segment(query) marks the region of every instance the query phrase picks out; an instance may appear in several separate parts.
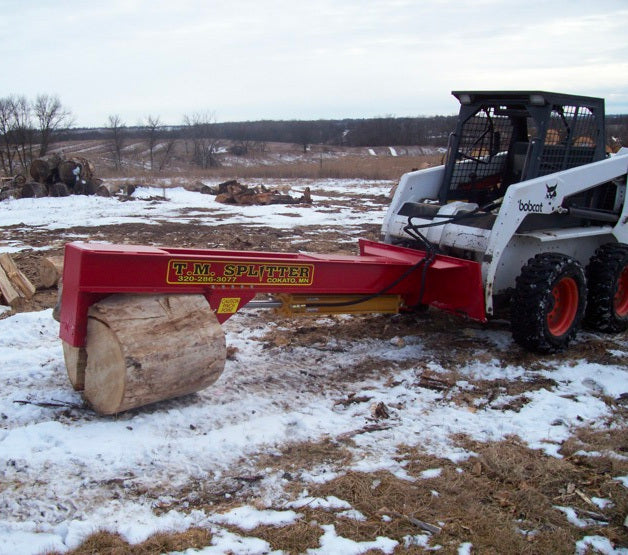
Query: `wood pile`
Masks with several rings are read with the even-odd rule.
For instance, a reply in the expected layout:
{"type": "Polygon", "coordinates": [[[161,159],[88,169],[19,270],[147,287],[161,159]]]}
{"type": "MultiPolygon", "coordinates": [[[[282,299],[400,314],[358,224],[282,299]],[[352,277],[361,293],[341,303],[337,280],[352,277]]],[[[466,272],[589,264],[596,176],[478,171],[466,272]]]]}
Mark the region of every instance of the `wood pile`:
{"type": "Polygon", "coordinates": [[[220,184],[216,187],[202,186],[200,193],[216,195],[216,201],[227,204],[250,205],[293,204],[312,204],[311,196],[309,187],[306,188],[303,195],[297,198],[277,189],[269,189],[263,185],[254,187],[250,187],[242,184],[235,180],[230,180],[220,184]]]}
{"type": "Polygon", "coordinates": [[[119,192],[129,195],[133,192],[118,186],[114,187],[95,177],[93,164],[87,159],[79,156],[63,158],[56,153],[48,157],[32,160],[29,170],[29,176],[18,175],[10,180],[3,181],[0,187],[0,201],[9,198],[39,198],[47,196],[58,197],[64,197],[72,194],[110,196],[119,192]]]}
{"type": "Polygon", "coordinates": [[[30,300],[34,295],[36,291],[35,287],[21,271],[17,267],[9,254],[4,253],[0,255],[0,290],[1,296],[5,303],[13,308],[17,308],[21,306],[24,300],[30,300]]]}

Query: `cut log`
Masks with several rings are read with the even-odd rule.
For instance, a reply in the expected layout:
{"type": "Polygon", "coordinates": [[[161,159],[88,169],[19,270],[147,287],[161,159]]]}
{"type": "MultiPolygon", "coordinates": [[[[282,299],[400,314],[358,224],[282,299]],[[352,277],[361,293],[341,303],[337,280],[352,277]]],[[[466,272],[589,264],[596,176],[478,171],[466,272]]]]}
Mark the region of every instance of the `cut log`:
{"type": "Polygon", "coordinates": [[[29,172],[34,181],[41,183],[46,183],[50,175],[51,171],[50,167],[47,161],[42,159],[36,159],[32,161],[29,172]]]}
{"type": "Polygon", "coordinates": [[[0,254],[0,266],[4,271],[14,287],[20,295],[30,300],[34,296],[36,289],[34,285],[28,279],[17,267],[11,257],[8,253],[0,254]]]}
{"type": "Polygon", "coordinates": [[[116,194],[120,192],[122,186],[118,184],[108,183],[100,183],[97,188],[95,192],[96,195],[104,197],[109,197],[116,194]]]}
{"type": "Polygon", "coordinates": [[[64,182],[58,181],[51,185],[50,184],[49,192],[51,197],[66,197],[70,195],[70,191],[68,187],[64,182]]]}
{"type": "MultiPolygon", "coordinates": [[[[113,414],[159,401],[199,391],[214,383],[222,373],[226,357],[224,332],[203,296],[195,295],[113,295],[91,306],[89,312],[86,345],[87,358],[83,394],[88,403],[100,414],[113,414]]],[[[80,384],[80,364],[78,364],[76,381],[80,384]]]]}
{"type": "Polygon", "coordinates": [[[39,277],[40,287],[45,289],[56,286],[61,278],[63,273],[64,256],[56,256],[54,257],[44,257],[40,259],[39,270],[39,277]]]}
{"type": "Polygon", "coordinates": [[[71,160],[65,160],[60,162],[58,166],[58,170],[59,180],[67,185],[68,187],[73,188],[77,182],[80,178],[81,174],[81,166],[77,163],[71,160]]]}
{"type": "Polygon", "coordinates": [[[39,198],[44,197],[48,195],[48,189],[46,185],[42,183],[36,182],[29,182],[21,185],[21,198],[39,198]]]}
{"type": "Polygon", "coordinates": [[[94,167],[92,163],[87,159],[83,157],[79,156],[71,156],[68,160],[76,164],[80,169],[80,178],[85,181],[90,181],[94,174],[94,167]]]}
{"type": "Polygon", "coordinates": [[[17,308],[20,304],[22,298],[20,294],[15,288],[3,269],[0,266],[0,292],[7,304],[13,308],[17,308]]]}

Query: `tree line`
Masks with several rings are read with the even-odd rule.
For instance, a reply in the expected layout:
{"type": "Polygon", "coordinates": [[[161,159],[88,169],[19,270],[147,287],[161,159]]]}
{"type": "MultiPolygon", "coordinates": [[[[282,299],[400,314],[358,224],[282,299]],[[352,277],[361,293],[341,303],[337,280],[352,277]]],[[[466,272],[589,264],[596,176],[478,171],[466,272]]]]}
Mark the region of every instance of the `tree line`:
{"type": "MultiPolygon", "coordinates": [[[[210,115],[197,113],[183,116],[183,124],[174,126],[161,126],[156,130],[147,123],[151,116],[139,125],[125,127],[126,136],[135,139],[145,137],[148,132],[156,131],[161,138],[172,136],[182,139],[188,138],[199,133],[212,135],[216,138],[245,143],[274,142],[293,143],[306,145],[317,144],[325,144],[341,146],[442,145],[446,144],[448,135],[453,130],[457,116],[384,117],[360,119],[322,120],[267,120],[236,122],[216,122],[210,115]]],[[[66,130],[62,138],[86,140],[102,138],[110,128],[110,124],[101,128],[76,128],[66,130]]]]}
{"type": "MultiPolygon", "coordinates": [[[[118,114],[110,115],[103,126],[98,128],[74,128],[72,112],[62,104],[58,96],[42,94],[31,101],[24,96],[12,95],[0,99],[0,167],[5,175],[12,175],[27,168],[34,158],[47,156],[52,141],[102,139],[109,144],[114,168],[121,169],[124,149],[129,140],[141,140],[147,148],[149,157],[149,170],[162,170],[173,156],[175,141],[182,141],[186,155],[193,164],[203,168],[219,166],[218,155],[227,140],[231,153],[244,156],[253,151],[264,151],[268,142],[296,143],[302,146],[304,153],[311,144],[359,147],[404,145],[445,146],[449,135],[455,126],[457,116],[379,117],[375,118],[301,121],[266,120],[239,122],[217,122],[213,112],[199,112],[183,116],[182,124],[174,126],[163,125],[159,116],[148,115],[135,125],[127,125],[118,114]]],[[[628,115],[607,115],[606,120],[607,142],[628,145],[628,115]]]]}

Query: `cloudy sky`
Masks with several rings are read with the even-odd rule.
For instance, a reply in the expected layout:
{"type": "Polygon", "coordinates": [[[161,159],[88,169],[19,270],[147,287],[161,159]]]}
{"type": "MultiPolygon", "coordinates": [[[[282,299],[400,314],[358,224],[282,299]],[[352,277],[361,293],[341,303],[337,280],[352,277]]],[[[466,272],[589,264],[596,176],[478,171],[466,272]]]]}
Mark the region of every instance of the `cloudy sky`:
{"type": "Polygon", "coordinates": [[[458,106],[450,91],[466,89],[524,89],[549,90],[605,97],[608,113],[628,113],[628,0],[451,0],[67,0],[0,0],[0,98],[14,93],[33,98],[39,93],[56,94],[73,113],[76,126],[103,126],[110,115],[118,114],[127,125],[134,125],[151,115],[168,124],[180,124],[185,114],[213,113],[217,121],[431,115],[457,113],[458,106]]]}

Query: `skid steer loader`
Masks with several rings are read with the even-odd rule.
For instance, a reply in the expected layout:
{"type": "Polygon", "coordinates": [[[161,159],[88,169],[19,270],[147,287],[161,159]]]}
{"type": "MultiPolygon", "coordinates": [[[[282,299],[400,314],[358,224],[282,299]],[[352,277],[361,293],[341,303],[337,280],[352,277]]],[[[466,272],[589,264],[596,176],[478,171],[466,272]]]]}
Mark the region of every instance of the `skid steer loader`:
{"type": "Polygon", "coordinates": [[[514,340],[526,349],[546,354],[566,347],[582,325],[604,332],[620,332],[628,327],[628,214],[626,206],[628,148],[609,156],[605,150],[604,103],[602,99],[535,91],[515,92],[453,92],[461,104],[457,126],[449,141],[446,160],[442,166],[407,173],[401,178],[382,226],[383,242],[360,240],[358,255],[255,252],[73,242],[66,244],[60,312],[60,332],[70,382],[97,412],[109,415],[211,386],[223,370],[226,354],[222,323],[245,306],[276,307],[285,314],[322,313],[398,313],[431,306],[483,322],[491,318],[509,317],[514,340]]]}
{"type": "Polygon", "coordinates": [[[383,241],[480,263],[486,317],[509,316],[514,339],[525,348],[539,352],[550,352],[565,348],[582,324],[605,333],[625,330],[628,324],[628,241],[626,198],[628,148],[608,157],[605,150],[604,99],[536,91],[501,92],[469,91],[452,93],[461,103],[456,129],[450,136],[444,165],[402,175],[382,226],[383,241]]]}

